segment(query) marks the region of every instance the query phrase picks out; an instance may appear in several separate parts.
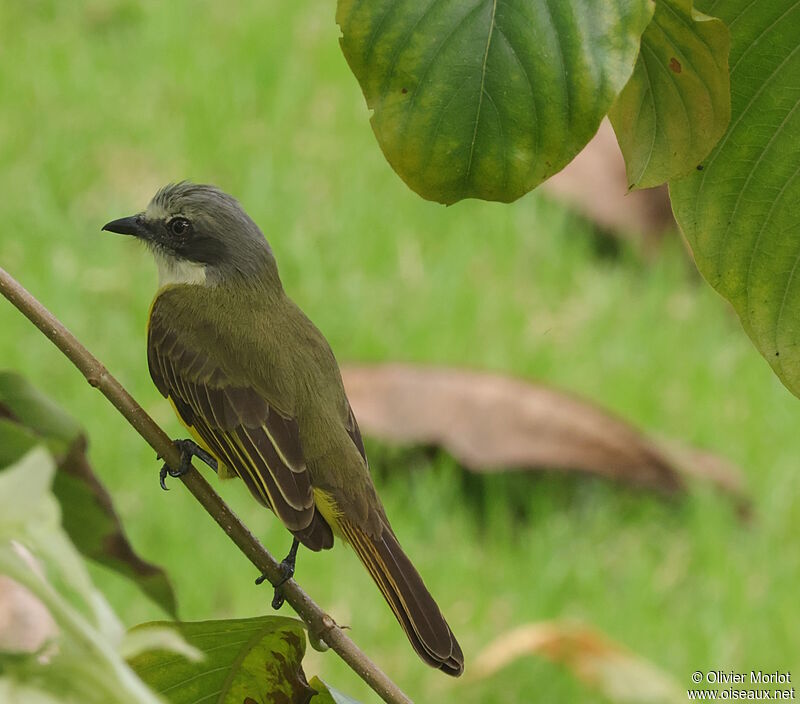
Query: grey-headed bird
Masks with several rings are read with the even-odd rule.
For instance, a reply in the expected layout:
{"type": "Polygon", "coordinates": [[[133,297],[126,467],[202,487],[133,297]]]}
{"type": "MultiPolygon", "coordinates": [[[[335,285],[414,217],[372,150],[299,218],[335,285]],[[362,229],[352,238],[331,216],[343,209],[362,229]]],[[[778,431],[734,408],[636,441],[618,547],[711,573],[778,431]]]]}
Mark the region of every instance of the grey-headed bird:
{"type": "MultiPolygon", "coordinates": [[[[217,468],[220,476],[240,476],[258,502],[271,509],[293,535],[292,548],[283,564],[287,578],[293,574],[298,543],[314,551],[332,548],[335,535],[351,545],[379,588],[419,656],[428,664],[456,677],[463,672],[463,654],[456,639],[416,569],[401,548],[374,487],[358,425],[345,393],[336,359],[322,334],[283,290],[273,252],[257,225],[234,198],[211,186],[184,182],[163,187],[143,212],[107,223],[102,229],[139,238],[150,248],[158,265],[159,287],[149,315],[147,352],[150,375],[161,394],[170,400],[179,418],[197,441],[178,441],[183,457],[181,472],[187,470],[193,453],[217,468]]],[[[283,601],[277,588],[275,606],[283,601]]]]}

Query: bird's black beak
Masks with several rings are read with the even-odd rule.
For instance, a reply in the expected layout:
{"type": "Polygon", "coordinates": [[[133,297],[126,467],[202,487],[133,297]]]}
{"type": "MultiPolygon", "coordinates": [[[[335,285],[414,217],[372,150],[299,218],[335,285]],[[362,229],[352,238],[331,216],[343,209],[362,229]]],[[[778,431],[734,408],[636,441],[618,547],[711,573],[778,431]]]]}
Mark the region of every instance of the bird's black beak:
{"type": "Polygon", "coordinates": [[[102,227],[102,230],[120,234],[129,235],[144,239],[149,238],[150,234],[149,230],[145,224],[141,214],[126,217],[111,221],[102,227]]]}

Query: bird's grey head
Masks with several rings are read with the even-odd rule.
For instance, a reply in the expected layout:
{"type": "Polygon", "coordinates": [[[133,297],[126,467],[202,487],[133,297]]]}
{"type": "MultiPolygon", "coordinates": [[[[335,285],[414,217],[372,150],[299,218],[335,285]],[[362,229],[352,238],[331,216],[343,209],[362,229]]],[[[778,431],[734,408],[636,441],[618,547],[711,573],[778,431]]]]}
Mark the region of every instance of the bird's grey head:
{"type": "Polygon", "coordinates": [[[260,229],[247,214],[236,199],[213,186],[182,182],[165,186],[156,193],[145,211],[107,223],[102,230],[134,236],[147,244],[155,256],[159,269],[160,284],[179,283],[215,284],[234,276],[257,279],[277,273],[272,252],[260,229]]]}

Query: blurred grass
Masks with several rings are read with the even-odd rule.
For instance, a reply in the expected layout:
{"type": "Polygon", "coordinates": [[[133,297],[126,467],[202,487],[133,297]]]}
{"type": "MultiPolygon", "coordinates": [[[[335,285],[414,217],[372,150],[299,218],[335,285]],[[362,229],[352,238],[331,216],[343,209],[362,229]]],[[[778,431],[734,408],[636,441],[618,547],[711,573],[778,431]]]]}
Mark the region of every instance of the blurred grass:
{"type": "MultiPolygon", "coordinates": [[[[395,463],[381,473],[380,489],[395,528],[462,642],[468,663],[492,637],[522,622],[553,618],[584,619],[674,674],[682,684],[695,669],[789,669],[800,664],[797,458],[800,454],[800,408],[759,357],[722,301],[699,280],[677,241],[646,266],[627,250],[615,260],[596,257],[594,235],[586,224],[534,193],[510,207],[470,201],[447,209],[420,200],[391,172],[372,137],[363,98],[338,49],[333,2],[156,2],[31,0],[0,5],[0,261],[67,324],[172,434],[181,435],[178,424],[149,381],[144,354],[145,319],[156,280],[151,260],[135,243],[98,232],[104,221],[141,209],[159,185],[182,178],[212,182],[237,195],[264,230],[276,253],[286,288],[328,337],[340,360],[404,360],[459,364],[511,372],[580,392],[647,428],[722,452],[746,469],[757,512],[752,526],[740,525],[726,500],[701,489],[685,501],[669,503],[600,482],[543,475],[510,489],[501,479],[478,484],[487,511],[480,521],[450,461],[440,457],[427,472],[407,473],[395,463]],[[525,522],[511,519],[507,501],[527,506],[525,522]]],[[[255,572],[184,491],[160,492],[152,452],[54,350],[10,308],[0,305],[0,366],[21,370],[83,420],[90,433],[94,463],[115,497],[134,544],[146,556],[167,565],[177,586],[182,615],[189,619],[259,614],[269,610],[269,591],[252,586],[255,572]]],[[[323,555],[301,554],[297,577],[393,678],[420,702],[597,701],[560,669],[539,661],[522,661],[486,682],[452,681],[421,665],[352,552],[340,547],[323,555]]],[[[288,548],[288,535],[234,483],[220,490],[277,556],[288,548]]],[[[127,623],[161,616],[128,585],[98,569],[96,576],[127,623]]],[[[311,653],[307,669],[367,702],[375,699],[334,655],[311,653]]]]}

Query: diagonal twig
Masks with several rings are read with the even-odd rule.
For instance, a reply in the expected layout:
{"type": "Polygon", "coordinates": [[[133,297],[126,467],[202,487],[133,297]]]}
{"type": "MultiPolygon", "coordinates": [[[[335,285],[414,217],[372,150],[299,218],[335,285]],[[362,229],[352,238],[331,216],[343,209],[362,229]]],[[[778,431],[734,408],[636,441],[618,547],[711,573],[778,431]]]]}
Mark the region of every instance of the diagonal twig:
{"type": "MultiPolygon", "coordinates": [[[[117,409],[150,446],[174,469],[180,466],[180,453],[166,434],[123,387],[65,326],[7,272],[0,267],[0,293],[20,311],[83,373],[89,384],[98,389],[117,409]]],[[[302,589],[293,579],[281,586],[285,598],[315,636],[326,643],[334,651],[388,704],[411,704],[411,700],[362,652],[344,632],[302,589]]],[[[233,512],[198,471],[190,471],[179,478],[187,488],[248,559],[275,585],[283,580],[283,571],[278,563],[233,512]]]]}

